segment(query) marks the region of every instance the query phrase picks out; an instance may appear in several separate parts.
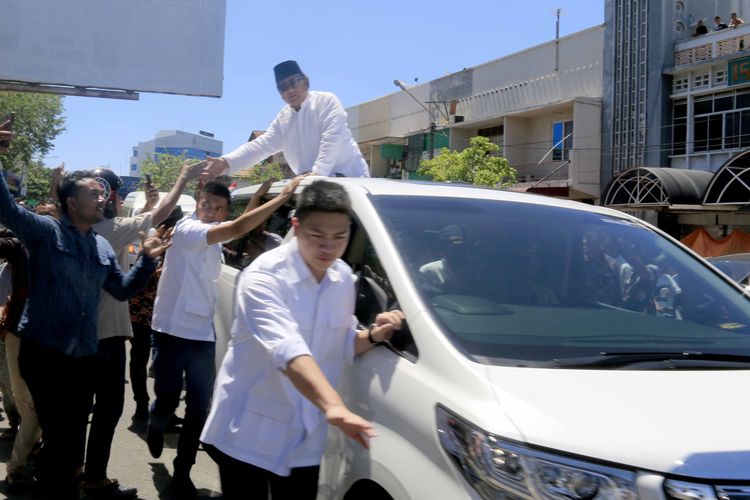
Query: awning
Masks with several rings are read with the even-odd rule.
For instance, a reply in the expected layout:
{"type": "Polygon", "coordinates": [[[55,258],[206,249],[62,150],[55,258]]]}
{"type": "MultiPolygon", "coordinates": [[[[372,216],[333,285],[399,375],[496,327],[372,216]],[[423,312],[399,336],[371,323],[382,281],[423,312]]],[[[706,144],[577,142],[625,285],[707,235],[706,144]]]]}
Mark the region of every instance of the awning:
{"type": "Polygon", "coordinates": [[[671,205],[700,205],[703,199],[703,195],[713,176],[710,172],[671,168],[649,167],[638,167],[623,172],[610,181],[603,194],[602,204],[606,206],[635,208],[640,207],[652,208],[659,207],[667,207],[671,205]]]}
{"type": "Polygon", "coordinates": [[[750,205],[750,148],[726,161],[714,175],[705,192],[702,202],[705,205],[750,205]]]}

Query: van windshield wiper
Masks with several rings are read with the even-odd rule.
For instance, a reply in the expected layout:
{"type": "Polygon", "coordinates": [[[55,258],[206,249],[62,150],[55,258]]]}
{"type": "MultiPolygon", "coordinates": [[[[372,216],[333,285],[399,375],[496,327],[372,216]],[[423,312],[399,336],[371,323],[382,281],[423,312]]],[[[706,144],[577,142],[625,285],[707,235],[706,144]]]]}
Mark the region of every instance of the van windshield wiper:
{"type": "Polygon", "coordinates": [[[654,362],[693,361],[710,363],[703,366],[711,367],[712,366],[728,368],[733,367],[750,367],[750,355],[740,355],[717,353],[705,353],[697,351],[683,351],[665,352],[645,351],[643,352],[603,352],[595,356],[556,359],[552,361],[553,366],[559,368],[617,368],[639,363],[654,362]]]}

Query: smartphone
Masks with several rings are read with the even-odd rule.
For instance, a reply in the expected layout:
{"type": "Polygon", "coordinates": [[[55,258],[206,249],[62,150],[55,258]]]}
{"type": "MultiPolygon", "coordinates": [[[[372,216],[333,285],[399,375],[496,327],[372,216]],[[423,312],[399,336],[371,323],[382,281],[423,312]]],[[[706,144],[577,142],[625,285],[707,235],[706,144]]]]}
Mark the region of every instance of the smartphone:
{"type": "Polygon", "coordinates": [[[145,175],[144,173],[145,182],[146,186],[150,188],[152,186],[152,182],[151,175],[147,173],[145,175]]]}
{"type": "MultiPolygon", "coordinates": [[[[0,125],[9,121],[10,123],[3,128],[8,131],[12,130],[12,126],[15,119],[15,113],[11,112],[3,117],[0,121],[0,125]]],[[[4,140],[0,142],[0,146],[8,148],[10,144],[10,140],[4,140]]]]}

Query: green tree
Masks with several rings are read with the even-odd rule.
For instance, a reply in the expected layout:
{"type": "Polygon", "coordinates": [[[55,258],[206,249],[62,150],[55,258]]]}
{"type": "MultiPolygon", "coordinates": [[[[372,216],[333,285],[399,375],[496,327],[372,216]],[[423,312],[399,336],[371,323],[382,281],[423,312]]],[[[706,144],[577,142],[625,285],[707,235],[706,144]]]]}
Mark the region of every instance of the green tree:
{"type": "Polygon", "coordinates": [[[28,164],[26,184],[26,197],[37,202],[45,199],[48,195],[52,179],[52,169],[46,168],[41,161],[33,161],[28,164]]]}
{"type": "MultiPolygon", "coordinates": [[[[178,156],[164,153],[157,153],[154,158],[148,158],[141,163],[141,175],[150,174],[153,186],[159,190],[165,192],[169,191],[176,182],[183,164],[186,159],[184,152],[178,156]]],[[[195,194],[197,187],[197,182],[193,181],[186,187],[185,192],[195,194]]],[[[187,161],[200,161],[192,158],[187,161]]]]}
{"type": "Polygon", "coordinates": [[[26,166],[32,169],[32,162],[34,158],[46,155],[53,147],[53,141],[59,134],[65,130],[65,117],[62,97],[54,95],[33,93],[0,91],[0,121],[8,113],[15,112],[15,120],[13,124],[14,139],[10,151],[4,155],[0,155],[0,162],[4,169],[21,173],[26,166]]]}
{"type": "Polygon", "coordinates": [[[517,172],[508,162],[505,158],[492,155],[500,150],[499,146],[493,143],[487,137],[475,137],[470,140],[469,147],[460,152],[442,149],[437,157],[430,160],[425,160],[420,163],[419,174],[428,176],[438,182],[453,181],[465,182],[477,185],[494,187],[498,186],[507,187],[515,183],[517,172]]]}
{"type": "Polygon", "coordinates": [[[261,163],[252,168],[249,174],[246,178],[250,181],[251,185],[260,184],[269,179],[273,179],[280,180],[284,178],[284,174],[280,165],[276,163],[261,163]]]}

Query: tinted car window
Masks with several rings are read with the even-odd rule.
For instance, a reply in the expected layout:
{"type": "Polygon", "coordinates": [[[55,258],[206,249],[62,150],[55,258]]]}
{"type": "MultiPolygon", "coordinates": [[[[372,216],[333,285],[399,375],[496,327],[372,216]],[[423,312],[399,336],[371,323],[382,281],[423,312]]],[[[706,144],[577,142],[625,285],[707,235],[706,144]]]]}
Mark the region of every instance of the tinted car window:
{"type": "Polygon", "coordinates": [[[373,202],[381,216],[417,289],[444,331],[466,355],[479,362],[505,365],[548,366],[554,360],[597,355],[603,352],[635,352],[692,351],[750,355],[750,304],[741,293],[706,265],[661,235],[638,223],[616,217],[576,210],[514,202],[444,197],[373,196],[373,202]]]}

